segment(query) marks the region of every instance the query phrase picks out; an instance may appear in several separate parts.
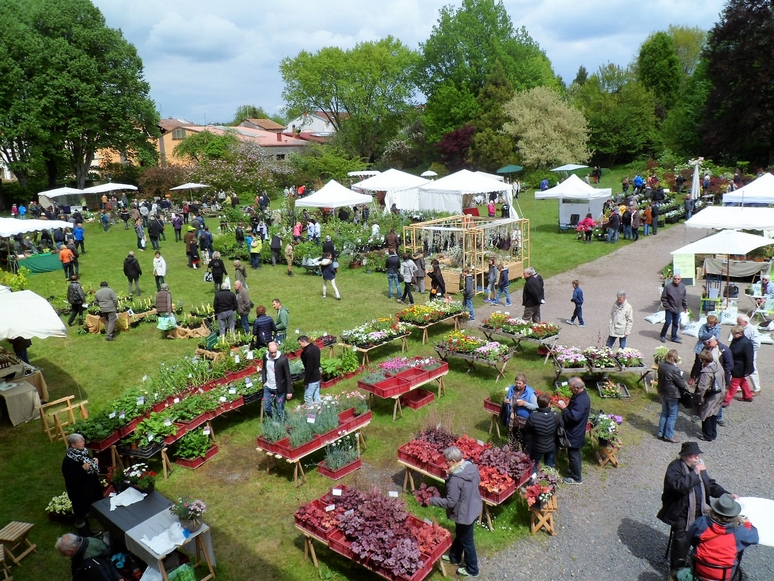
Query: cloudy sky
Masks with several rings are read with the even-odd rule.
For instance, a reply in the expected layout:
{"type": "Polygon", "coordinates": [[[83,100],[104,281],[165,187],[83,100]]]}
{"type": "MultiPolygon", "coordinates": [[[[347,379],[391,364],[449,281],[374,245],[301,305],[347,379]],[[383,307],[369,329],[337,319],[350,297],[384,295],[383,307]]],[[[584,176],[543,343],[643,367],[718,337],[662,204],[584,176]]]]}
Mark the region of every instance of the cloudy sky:
{"type": "MultiPolygon", "coordinates": [[[[303,50],[314,52],[328,45],[347,49],[362,41],[376,40],[391,35],[415,49],[428,38],[443,4],[460,5],[460,0],[168,0],[92,0],[105,16],[108,26],[121,29],[125,37],[136,46],[144,62],[147,80],[162,117],[181,117],[197,123],[230,121],[238,106],[247,104],[261,106],[271,113],[281,113],[283,83],[277,67],[283,57],[293,57],[303,50]]],[[[720,0],[514,0],[503,1],[515,27],[524,26],[550,58],[556,73],[570,83],[581,64],[591,73],[607,62],[626,66],[632,59],[642,42],[653,31],[665,30],[669,24],[712,28],[726,1],[720,0]]]]}

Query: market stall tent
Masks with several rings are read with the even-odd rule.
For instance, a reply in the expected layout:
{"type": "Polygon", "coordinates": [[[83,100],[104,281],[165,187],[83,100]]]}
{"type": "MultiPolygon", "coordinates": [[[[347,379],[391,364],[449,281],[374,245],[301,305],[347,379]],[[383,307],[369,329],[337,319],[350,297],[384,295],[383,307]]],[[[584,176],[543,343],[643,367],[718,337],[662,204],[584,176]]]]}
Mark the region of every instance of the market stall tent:
{"type": "Polygon", "coordinates": [[[371,203],[373,198],[369,195],[361,194],[353,191],[345,187],[334,180],[330,180],[325,186],[316,192],[295,202],[297,207],[337,208],[344,206],[352,206],[371,203]]]}
{"type": "Polygon", "coordinates": [[[769,205],[774,204],[774,176],[770,173],[764,173],[764,174],[748,184],[732,192],[727,193],[723,195],[723,204],[738,204],[744,206],[754,204],[758,204],[769,205]]]}
{"type": "Polygon", "coordinates": [[[587,213],[591,213],[595,221],[602,213],[605,201],[611,197],[612,192],[611,188],[595,188],[587,184],[576,175],[572,173],[566,180],[554,187],[544,191],[535,191],[535,199],[559,199],[559,229],[566,229],[584,217],[587,213]],[[578,220],[574,220],[574,216],[578,216],[578,220]]]}
{"type": "Polygon", "coordinates": [[[462,213],[463,208],[471,206],[474,196],[494,192],[501,192],[510,209],[510,217],[514,219],[519,218],[513,206],[512,189],[511,185],[465,169],[419,187],[419,204],[421,210],[445,211],[451,213],[462,213]]]}
{"type": "Polygon", "coordinates": [[[66,329],[63,322],[48,301],[30,290],[0,293],[0,339],[6,339],[18,337],[29,339],[33,338],[66,337],[66,329]]]}
{"type": "Polygon", "coordinates": [[[710,206],[693,215],[684,225],[689,228],[723,229],[766,230],[774,229],[774,208],[734,207],[710,206]]]}
{"type": "Polygon", "coordinates": [[[59,228],[71,228],[72,224],[68,222],[60,220],[50,220],[32,219],[22,220],[10,218],[0,218],[0,237],[10,237],[15,235],[44,230],[59,228]]]}
{"type": "Polygon", "coordinates": [[[352,190],[362,190],[372,192],[385,192],[384,202],[386,213],[390,209],[393,203],[401,210],[415,211],[420,209],[419,204],[419,194],[418,187],[430,183],[430,180],[395,169],[390,169],[384,172],[352,185],[352,190]]]}
{"type": "Polygon", "coordinates": [[[774,244],[774,240],[766,237],[750,234],[733,230],[724,230],[718,233],[699,240],[671,252],[672,255],[679,254],[718,254],[745,255],[758,248],[769,245],[774,244]]]}

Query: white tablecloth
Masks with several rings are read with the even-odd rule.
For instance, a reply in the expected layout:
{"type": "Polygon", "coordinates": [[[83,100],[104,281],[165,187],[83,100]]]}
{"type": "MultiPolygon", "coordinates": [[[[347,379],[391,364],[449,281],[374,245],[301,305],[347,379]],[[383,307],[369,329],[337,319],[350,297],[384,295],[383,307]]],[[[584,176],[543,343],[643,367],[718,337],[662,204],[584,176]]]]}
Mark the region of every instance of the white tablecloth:
{"type": "Polygon", "coordinates": [[[774,546],[774,500],[751,497],[743,497],[738,499],[738,501],[742,507],[742,512],[758,530],[759,534],[759,544],[769,546],[774,546]]]}
{"type": "MultiPolygon", "coordinates": [[[[167,509],[157,514],[126,532],[125,543],[128,550],[145,561],[153,569],[160,572],[159,561],[175,550],[171,549],[163,554],[157,554],[142,541],[143,535],[150,539],[166,530],[174,523],[180,523],[179,518],[173,514],[167,509]]],[[[202,524],[201,528],[190,536],[184,545],[190,554],[195,554],[195,546],[191,545],[198,536],[202,537],[203,545],[208,554],[213,567],[216,565],[210,530],[206,524],[202,524]]]]}

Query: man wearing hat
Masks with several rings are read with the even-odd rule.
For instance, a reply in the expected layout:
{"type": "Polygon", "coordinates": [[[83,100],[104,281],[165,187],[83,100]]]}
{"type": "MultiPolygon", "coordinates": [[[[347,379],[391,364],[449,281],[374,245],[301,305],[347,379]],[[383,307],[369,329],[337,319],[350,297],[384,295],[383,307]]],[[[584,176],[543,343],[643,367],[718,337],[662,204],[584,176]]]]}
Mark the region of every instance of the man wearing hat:
{"type": "Polygon", "coordinates": [[[696,442],[683,442],[678,458],[670,462],[665,475],[662,497],[662,506],[656,517],[671,527],[671,542],[670,567],[673,571],[685,565],[690,546],[689,530],[696,520],[709,512],[711,498],[717,498],[730,493],[709,476],[701,457],[702,451],[696,442]]]}
{"type": "Polygon", "coordinates": [[[736,555],[748,547],[759,543],[759,532],[745,516],[740,516],[741,506],[731,495],[725,494],[718,498],[712,500],[709,515],[699,517],[690,528],[691,545],[696,547],[694,553],[697,559],[696,572],[701,578],[714,579],[722,572],[718,568],[704,566],[701,562],[718,567],[734,567],[730,575],[723,577],[730,579],[735,572],[737,563],[736,555]]]}

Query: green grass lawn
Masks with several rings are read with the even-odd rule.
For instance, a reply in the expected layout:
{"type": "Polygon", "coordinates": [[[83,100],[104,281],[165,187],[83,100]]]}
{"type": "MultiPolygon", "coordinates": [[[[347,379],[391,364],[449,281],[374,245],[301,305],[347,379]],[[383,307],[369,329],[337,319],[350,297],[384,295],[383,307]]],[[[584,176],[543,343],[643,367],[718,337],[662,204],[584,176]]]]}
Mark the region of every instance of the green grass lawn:
{"type": "MultiPolygon", "coordinates": [[[[167,481],[159,480],[156,487],[171,499],[186,493],[204,499],[210,507],[204,519],[212,527],[220,580],[267,579],[308,580],[316,574],[311,564],[304,561],[302,538],[293,525],[293,512],[302,503],[322,495],[332,484],[309,467],[306,485],[294,489],[291,468],[284,462],[268,474],[254,443],[259,430],[257,403],[214,422],[220,453],[197,472],[178,467],[167,481]]],[[[52,400],[70,394],[89,400],[89,409],[98,410],[128,387],[141,384],[143,375],[155,373],[160,364],[193,354],[197,340],[163,341],[155,325],[143,323],[108,344],[102,335],[80,335],[70,328],[67,339],[32,340],[31,362],[43,368],[52,400]]],[[[51,497],[64,491],[60,468],[64,445],[50,443],[37,422],[12,428],[5,422],[0,425],[0,491],[0,526],[13,519],[36,523],[31,535],[39,550],[12,571],[16,581],[67,578],[69,565],[53,548],[55,539],[69,528],[48,522],[44,509],[51,497]]],[[[422,427],[440,422],[472,437],[488,440],[489,417],[481,406],[495,384],[495,370],[481,367],[468,375],[466,363],[452,360],[445,398],[418,411],[405,409],[404,418],[392,423],[392,402],[377,401],[373,422],[364,432],[367,444],[363,469],[344,481],[362,488],[400,489],[404,477],[394,451],[422,427]]],[[[373,318],[395,313],[401,305],[387,299],[387,283],[385,275],[345,269],[336,280],[344,300],[321,299],[321,278],[298,272],[295,278],[286,277],[284,266],[248,271],[251,300],[271,308],[271,300],[277,296],[290,310],[290,331],[322,329],[334,334],[373,318]]],[[[534,201],[532,192],[524,192],[519,203],[532,225],[532,264],[547,277],[603,255],[614,248],[603,244],[576,244],[574,233],[557,234],[557,201],[534,201]]],[[[120,225],[105,233],[95,224],[88,224],[85,255],[80,261],[83,287],[96,289],[106,279],[117,292],[127,291],[121,263],[128,252],[136,249],[134,232],[120,225]]],[[[167,279],[174,299],[189,306],[212,301],[213,286],[202,281],[202,271],[188,269],[183,245],[168,238],[161,248],[169,266],[167,279]]],[[[477,530],[476,542],[485,555],[504,548],[515,538],[529,533],[526,504],[515,498],[493,512],[496,531],[477,530]]],[[[543,391],[552,385],[553,372],[536,353],[534,345],[530,345],[508,364],[507,380],[517,372],[525,372],[532,386],[543,391]]],[[[318,557],[333,578],[370,579],[361,568],[319,546],[318,557]]],[[[30,276],[30,288],[44,296],[65,295],[66,283],[61,272],[30,276]]],[[[632,401],[605,403],[605,411],[633,415],[647,402],[640,389],[633,389],[632,401]]],[[[431,341],[422,347],[419,332],[409,340],[409,355],[433,355],[432,339],[452,328],[443,325],[431,329],[431,341]]],[[[152,250],[137,253],[145,273],[140,282],[146,297],[156,293],[152,275],[152,250]]],[[[450,526],[439,509],[421,508],[407,495],[410,511],[450,526]]],[[[400,347],[390,344],[372,353],[374,359],[397,355],[400,347]]],[[[334,392],[355,388],[356,378],[333,387],[334,392]]],[[[602,180],[617,189],[611,174],[602,180]]],[[[600,407],[600,400],[592,393],[593,407],[600,407]]],[[[307,458],[310,467],[322,457],[307,458]]],[[[635,437],[625,428],[625,438],[635,437]]]]}

